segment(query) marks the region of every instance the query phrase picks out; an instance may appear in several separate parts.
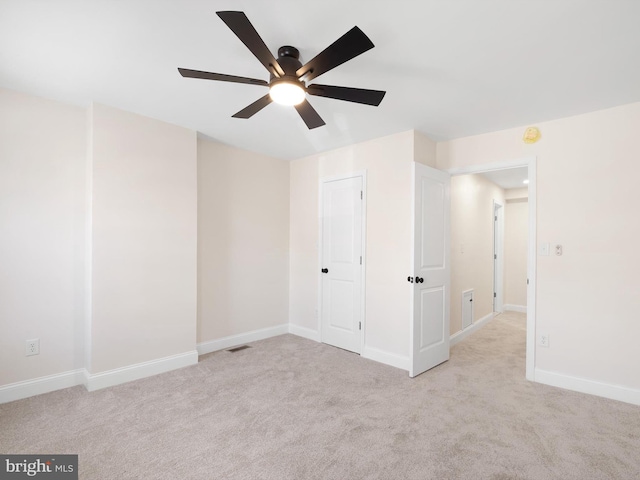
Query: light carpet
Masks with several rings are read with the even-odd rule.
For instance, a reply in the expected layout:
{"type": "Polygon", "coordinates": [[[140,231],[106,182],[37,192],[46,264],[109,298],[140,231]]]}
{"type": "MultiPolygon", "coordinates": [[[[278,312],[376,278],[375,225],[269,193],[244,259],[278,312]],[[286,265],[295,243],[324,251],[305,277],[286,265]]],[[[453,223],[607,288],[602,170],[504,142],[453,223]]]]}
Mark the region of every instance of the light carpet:
{"type": "Polygon", "coordinates": [[[524,378],[525,325],[524,314],[502,314],[452,349],[450,361],[412,380],[407,373],[332,347],[288,334],[253,343],[251,348],[232,353],[224,351],[202,356],[198,365],[91,393],[77,387],[0,405],[0,453],[78,453],[80,479],[495,479],[640,479],[640,407],[528,382],[524,378]]]}

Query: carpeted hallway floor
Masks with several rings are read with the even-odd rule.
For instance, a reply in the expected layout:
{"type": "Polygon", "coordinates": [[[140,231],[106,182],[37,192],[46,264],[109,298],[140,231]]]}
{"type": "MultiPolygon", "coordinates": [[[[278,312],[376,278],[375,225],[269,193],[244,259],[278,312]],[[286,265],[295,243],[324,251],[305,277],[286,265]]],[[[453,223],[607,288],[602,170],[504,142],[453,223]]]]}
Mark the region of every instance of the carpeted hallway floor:
{"type": "Polygon", "coordinates": [[[201,357],[198,365],[158,376],[90,393],[79,387],[0,405],[0,453],[79,453],[80,479],[387,479],[564,479],[640,479],[640,407],[527,382],[524,377],[525,320],[522,314],[503,314],[453,348],[450,361],[416,378],[409,379],[406,372],[360,358],[354,354],[290,335],[252,343],[252,348],[233,353],[223,351],[201,357]]]}

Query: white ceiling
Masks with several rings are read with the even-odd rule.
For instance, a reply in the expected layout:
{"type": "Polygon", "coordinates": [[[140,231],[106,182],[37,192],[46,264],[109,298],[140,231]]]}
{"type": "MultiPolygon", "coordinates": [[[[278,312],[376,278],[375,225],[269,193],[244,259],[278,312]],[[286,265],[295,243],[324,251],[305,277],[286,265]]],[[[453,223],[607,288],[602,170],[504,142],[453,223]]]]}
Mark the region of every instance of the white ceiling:
{"type": "Polygon", "coordinates": [[[194,129],[218,141],[280,158],[291,159],[414,128],[438,141],[528,124],[640,101],[640,1],[634,0],[349,0],[129,0],[0,0],[0,86],[80,105],[95,101],[194,129]],[[318,78],[318,83],[386,90],[387,94],[379,108],[316,97],[309,99],[328,125],[309,132],[293,108],[272,104],[249,120],[234,119],[230,116],[266,93],[258,86],[181,78],[177,66],[269,80],[266,70],[215,14],[219,10],[243,10],[275,55],[277,48],[288,43],[300,49],[303,64],[357,24],[377,47],[318,78]]]}
{"type": "Polygon", "coordinates": [[[487,179],[505,190],[517,188],[525,188],[528,186],[522,182],[528,178],[528,167],[516,167],[518,168],[513,168],[489,171],[481,173],[487,179]]]}

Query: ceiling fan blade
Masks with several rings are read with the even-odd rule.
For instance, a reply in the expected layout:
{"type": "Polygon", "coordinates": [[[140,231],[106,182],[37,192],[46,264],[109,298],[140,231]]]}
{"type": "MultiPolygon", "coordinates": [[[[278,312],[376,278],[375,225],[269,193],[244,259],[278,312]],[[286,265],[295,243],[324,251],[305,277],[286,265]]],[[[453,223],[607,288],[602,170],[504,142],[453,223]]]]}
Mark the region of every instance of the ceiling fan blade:
{"type": "Polygon", "coordinates": [[[295,106],[295,108],[298,112],[309,129],[313,129],[325,125],[325,123],[316,111],[310,104],[306,99],[301,103],[295,106]]]}
{"type": "Polygon", "coordinates": [[[231,117],[247,119],[251,117],[257,113],[272,102],[272,100],[269,94],[267,94],[235,114],[231,117]]]}
{"type": "Polygon", "coordinates": [[[304,76],[303,80],[308,81],[350,60],[374,47],[374,45],[368,37],[356,26],[296,71],[296,74],[299,78],[304,76]]]}
{"type": "Polygon", "coordinates": [[[264,86],[268,86],[268,82],[263,80],[215,73],[181,68],[177,68],[183,77],[215,80],[238,83],[250,84],[264,86]]]}
{"type": "Polygon", "coordinates": [[[307,94],[352,102],[375,106],[380,104],[386,93],[385,91],[336,86],[314,84],[307,86],[307,94]]]}
{"type": "Polygon", "coordinates": [[[264,66],[268,70],[277,77],[284,77],[284,72],[281,67],[251,23],[243,12],[235,11],[218,11],[217,14],[264,66]]]}

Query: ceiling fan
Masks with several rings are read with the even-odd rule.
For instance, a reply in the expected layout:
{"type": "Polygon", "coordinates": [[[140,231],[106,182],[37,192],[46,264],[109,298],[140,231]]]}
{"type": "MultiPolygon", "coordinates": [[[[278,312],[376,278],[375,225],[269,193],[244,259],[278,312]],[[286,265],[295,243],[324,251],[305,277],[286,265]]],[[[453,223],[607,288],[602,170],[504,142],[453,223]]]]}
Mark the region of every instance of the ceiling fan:
{"type": "Polygon", "coordinates": [[[216,13],[222,20],[269,71],[270,77],[269,83],[264,80],[181,68],[177,68],[183,77],[197,78],[255,85],[269,87],[269,93],[232,116],[234,117],[248,119],[274,101],[286,105],[293,105],[310,130],[326,124],[306,99],[306,94],[375,106],[380,104],[386,92],[375,90],[316,84],[306,85],[307,82],[348,61],[374,47],[373,43],[357,26],[353,28],[304,65],[300,62],[298,49],[291,46],[283,46],[278,49],[278,59],[276,60],[244,13],[237,11],[221,11],[216,13]]]}

